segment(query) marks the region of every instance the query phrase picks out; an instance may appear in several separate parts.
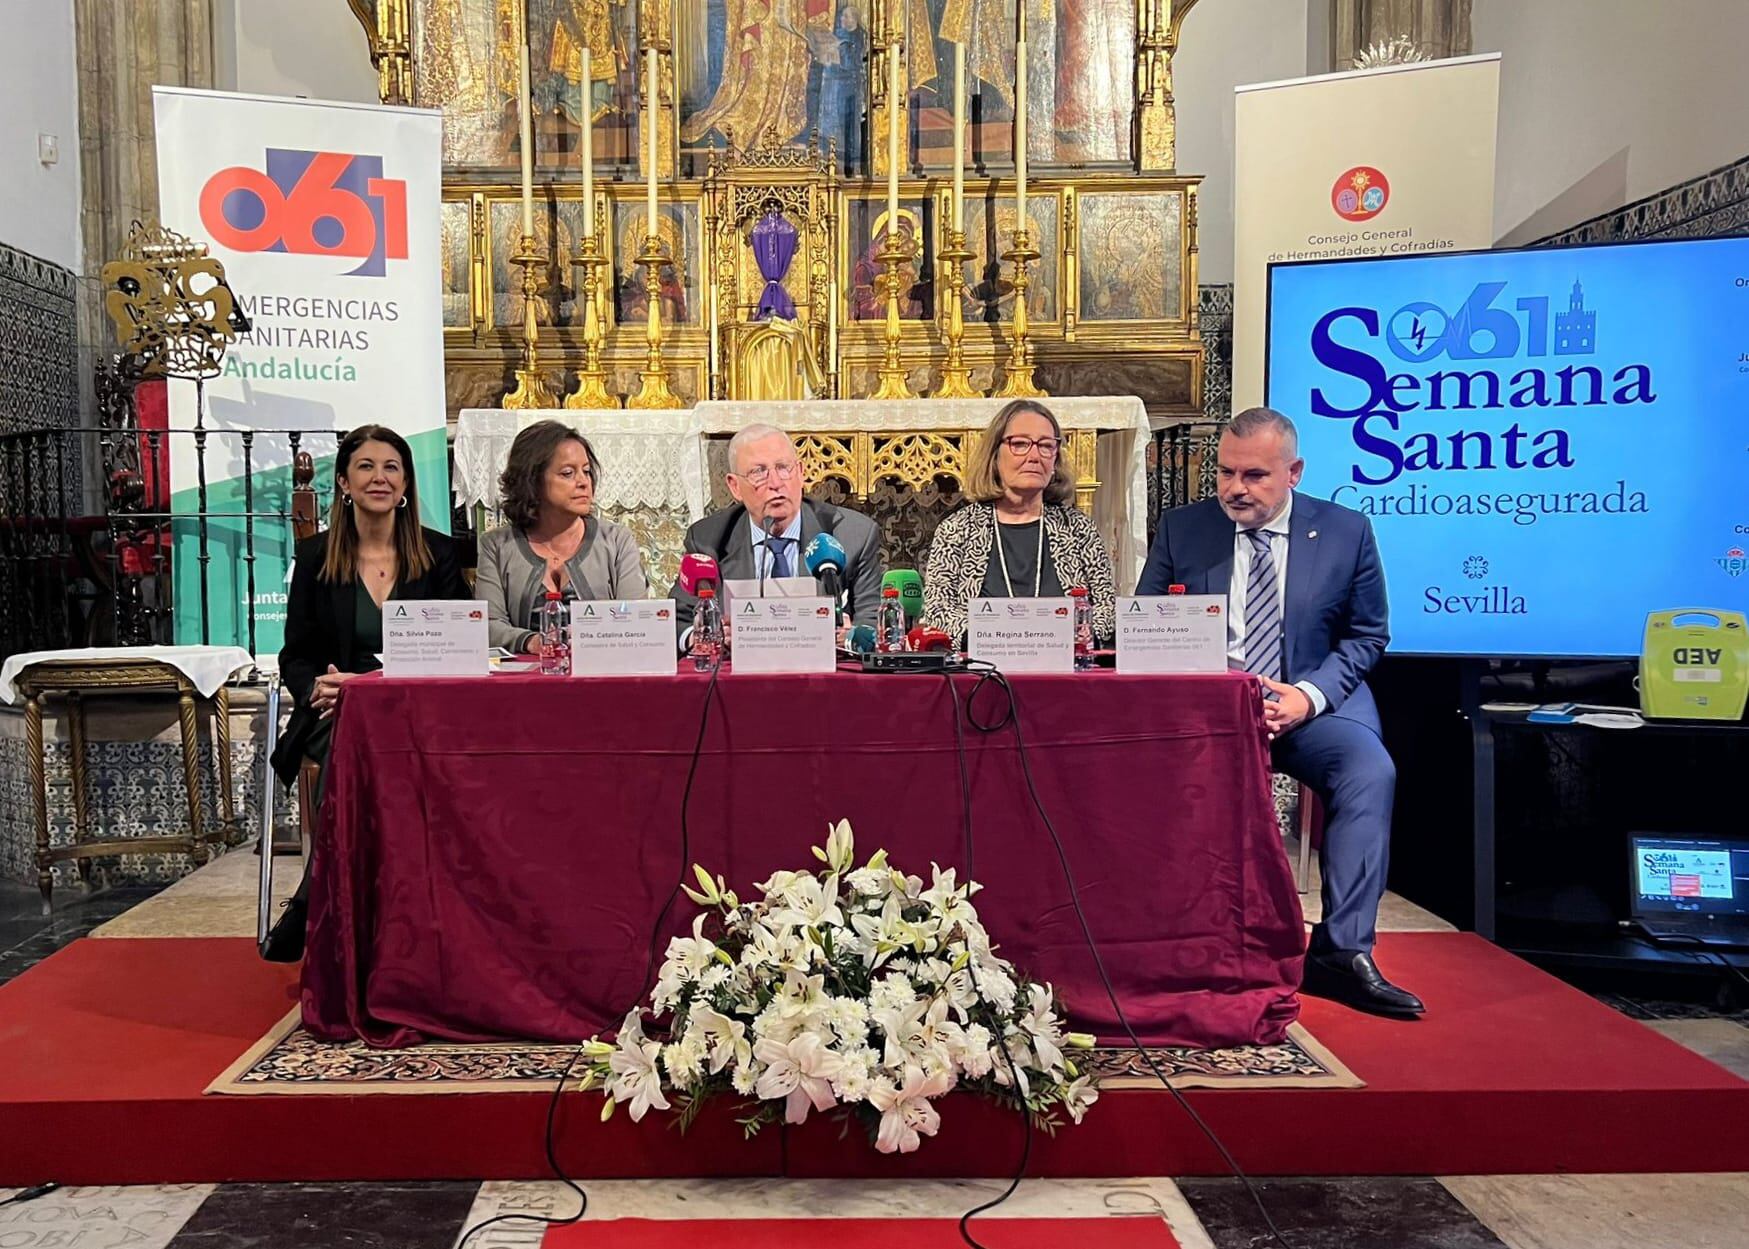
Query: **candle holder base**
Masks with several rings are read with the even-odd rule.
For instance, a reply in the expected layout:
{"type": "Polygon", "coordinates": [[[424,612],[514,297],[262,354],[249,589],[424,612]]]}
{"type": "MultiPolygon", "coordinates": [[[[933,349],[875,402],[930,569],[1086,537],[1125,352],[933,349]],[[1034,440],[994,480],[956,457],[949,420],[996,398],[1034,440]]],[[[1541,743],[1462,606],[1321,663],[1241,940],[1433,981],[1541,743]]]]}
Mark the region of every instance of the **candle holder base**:
{"type": "Polygon", "coordinates": [[[677,409],[686,406],[670,387],[662,352],[662,328],[660,308],[660,269],[670,261],[658,238],[647,235],[643,249],[635,260],[645,271],[647,361],[641,372],[639,392],[627,399],[626,408],[637,410],[677,409]]]}
{"type": "Polygon", "coordinates": [[[546,263],[546,257],[538,252],[534,235],[524,233],[510,258],[511,262],[521,267],[523,304],[522,364],[515,372],[516,384],[501,400],[501,408],[519,410],[554,408],[558,401],[540,369],[538,354],[538,317],[540,282],[535,270],[546,263]]]}
{"type": "Polygon", "coordinates": [[[563,407],[569,410],[589,410],[618,409],[621,405],[620,399],[608,390],[601,355],[600,285],[598,271],[606,262],[599,249],[596,235],[592,233],[582,238],[573,265],[583,272],[579,286],[583,297],[584,319],[583,335],[584,362],[578,376],[578,388],[564,398],[563,407]]]}
{"type": "Polygon", "coordinates": [[[1010,248],[1001,255],[1013,267],[1014,309],[1012,316],[1010,350],[1003,384],[992,396],[1000,398],[1047,398],[1049,393],[1035,384],[1033,355],[1028,321],[1027,296],[1029,285],[1028,267],[1041,256],[1039,251],[1032,246],[1029,231],[1021,227],[1013,234],[1010,248]]]}
{"type": "Polygon", "coordinates": [[[947,307],[946,326],[943,334],[946,356],[940,383],[930,397],[943,399],[982,398],[984,393],[971,385],[970,372],[964,363],[963,348],[964,324],[963,309],[965,285],[963,265],[972,258],[972,253],[966,248],[964,231],[949,229],[947,236],[948,246],[941,251],[947,307]]]}
{"type": "Polygon", "coordinates": [[[895,222],[889,220],[886,241],[877,257],[883,265],[883,272],[878,279],[885,301],[886,312],[883,359],[878,371],[879,383],[871,398],[885,400],[907,400],[919,397],[911,388],[900,355],[900,323],[898,297],[902,282],[898,267],[911,256],[911,248],[899,238],[895,222]]]}

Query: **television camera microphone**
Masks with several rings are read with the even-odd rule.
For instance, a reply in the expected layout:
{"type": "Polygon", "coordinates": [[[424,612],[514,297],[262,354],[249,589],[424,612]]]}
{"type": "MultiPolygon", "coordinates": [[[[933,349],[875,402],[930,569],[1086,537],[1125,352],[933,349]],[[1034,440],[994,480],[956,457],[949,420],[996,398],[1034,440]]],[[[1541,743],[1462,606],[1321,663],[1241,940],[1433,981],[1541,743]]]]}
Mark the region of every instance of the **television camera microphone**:
{"type": "Polygon", "coordinates": [[[907,627],[915,626],[921,614],[923,599],[923,585],[921,575],[914,569],[896,568],[888,571],[882,579],[882,590],[891,585],[898,588],[900,601],[905,614],[907,627]]]}
{"type": "Polygon", "coordinates": [[[822,590],[832,601],[836,620],[841,624],[844,616],[842,579],[847,565],[847,555],[841,543],[830,534],[821,533],[814,536],[808,543],[803,556],[806,569],[819,583],[822,590]]]}

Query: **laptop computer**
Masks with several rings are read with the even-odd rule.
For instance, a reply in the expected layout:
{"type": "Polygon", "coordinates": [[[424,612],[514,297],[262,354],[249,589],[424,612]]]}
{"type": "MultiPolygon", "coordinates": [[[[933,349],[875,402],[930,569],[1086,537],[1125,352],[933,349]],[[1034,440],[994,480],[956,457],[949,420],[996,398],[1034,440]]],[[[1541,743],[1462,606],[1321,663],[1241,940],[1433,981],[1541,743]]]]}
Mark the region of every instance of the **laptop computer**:
{"type": "Polygon", "coordinates": [[[1653,938],[1749,949],[1749,841],[1734,841],[1721,838],[1633,835],[1630,887],[1632,921],[1653,938]]]}

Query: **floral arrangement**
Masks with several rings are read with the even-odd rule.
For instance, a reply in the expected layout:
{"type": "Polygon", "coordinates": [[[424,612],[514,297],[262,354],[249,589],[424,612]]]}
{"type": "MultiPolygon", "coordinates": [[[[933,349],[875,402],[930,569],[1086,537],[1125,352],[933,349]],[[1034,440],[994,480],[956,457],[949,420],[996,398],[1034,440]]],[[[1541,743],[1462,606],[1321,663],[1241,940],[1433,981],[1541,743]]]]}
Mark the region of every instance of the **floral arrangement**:
{"type": "Polygon", "coordinates": [[[857,868],[849,822],[840,822],[814,851],[825,873],[780,871],[759,885],[760,899],[745,903],[701,867],[693,868],[701,889],[685,891],[701,908],[688,937],[672,938],[648,1007],[638,1006],[624,1019],[615,1044],[593,1039],[585,1046],[583,1086],[604,1091],[604,1120],[623,1102],[635,1121],[652,1110],[678,1110],[683,1129],[712,1095],[743,1098],[751,1112],[739,1120],[749,1135],[770,1122],[802,1123],[812,1111],[852,1114],[866,1124],[880,1152],[912,1152],[940,1126],[935,1100],[957,1087],[1015,1103],[1016,1086],[1036,1124],[1049,1133],[1059,1126],[1058,1110],[1078,1124],[1098,1096],[1094,1080],[1079,1071],[1069,1053],[1092,1047],[1093,1037],[1065,1032],[1050,985],[1029,982],[997,955],[971,901],[979,887],[933,865],[930,884],[890,867],[883,850],[857,868]]]}

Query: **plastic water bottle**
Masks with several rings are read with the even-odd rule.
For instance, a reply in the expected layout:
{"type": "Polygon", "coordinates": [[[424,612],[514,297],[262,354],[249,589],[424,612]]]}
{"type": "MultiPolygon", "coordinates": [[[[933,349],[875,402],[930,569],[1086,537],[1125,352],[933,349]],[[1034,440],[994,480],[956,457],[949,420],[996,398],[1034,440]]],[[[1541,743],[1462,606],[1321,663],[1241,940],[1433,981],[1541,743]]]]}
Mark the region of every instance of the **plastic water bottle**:
{"type": "Polygon", "coordinates": [[[1078,670],[1090,670],[1094,665],[1094,638],[1092,605],[1087,587],[1076,586],[1068,591],[1072,601],[1074,616],[1074,667],[1078,670]]]}
{"type": "Polygon", "coordinates": [[[718,661],[723,650],[724,636],[721,612],[713,589],[707,585],[699,588],[698,601],[694,614],[688,653],[696,671],[708,672],[718,661]]]}
{"type": "Polygon", "coordinates": [[[883,587],[875,624],[876,640],[876,650],[883,653],[908,651],[905,622],[905,614],[897,585],[883,587]]]}
{"type": "Polygon", "coordinates": [[[567,612],[559,592],[548,590],[539,614],[539,668],[542,675],[569,675],[570,670],[568,641],[566,636],[567,612]]]}

